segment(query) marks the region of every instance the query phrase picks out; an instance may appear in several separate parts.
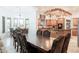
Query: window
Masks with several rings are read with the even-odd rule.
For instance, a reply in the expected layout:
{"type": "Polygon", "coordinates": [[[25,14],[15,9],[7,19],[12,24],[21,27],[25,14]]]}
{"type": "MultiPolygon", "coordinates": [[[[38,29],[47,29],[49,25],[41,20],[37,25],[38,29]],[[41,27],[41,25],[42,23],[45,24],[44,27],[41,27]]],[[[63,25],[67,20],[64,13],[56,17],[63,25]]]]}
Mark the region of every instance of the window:
{"type": "Polygon", "coordinates": [[[27,19],[29,18],[25,19],[25,28],[29,28],[29,19],[27,19]]]}
{"type": "Polygon", "coordinates": [[[13,20],[13,27],[14,29],[18,27],[18,18],[13,18],[14,22],[13,20]]]}
{"type": "Polygon", "coordinates": [[[6,28],[6,32],[9,32],[11,27],[11,19],[12,18],[8,17],[6,19],[6,26],[5,24],[6,28]]]}
{"type": "Polygon", "coordinates": [[[24,19],[22,18],[20,19],[19,20],[19,27],[20,27],[24,28],[25,26],[24,19]]]}

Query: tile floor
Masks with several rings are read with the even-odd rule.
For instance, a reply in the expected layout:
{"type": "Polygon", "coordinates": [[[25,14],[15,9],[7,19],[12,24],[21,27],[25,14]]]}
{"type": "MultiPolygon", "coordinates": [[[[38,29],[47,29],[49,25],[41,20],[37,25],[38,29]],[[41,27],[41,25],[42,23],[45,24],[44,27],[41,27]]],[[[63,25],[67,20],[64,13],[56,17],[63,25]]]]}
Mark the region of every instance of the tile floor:
{"type": "MultiPolygon", "coordinates": [[[[8,36],[5,36],[6,34],[3,34],[1,37],[2,40],[1,40],[3,43],[4,47],[1,48],[3,49],[2,52],[7,53],[16,53],[15,48],[14,50],[13,43],[12,44],[13,40],[10,36],[11,35],[7,34],[8,36]]],[[[79,47],[77,47],[77,37],[71,37],[69,44],[68,51],[68,53],[79,53],[79,47]]]]}
{"type": "Polygon", "coordinates": [[[16,49],[15,51],[13,44],[13,40],[10,36],[8,32],[6,37],[6,34],[3,34],[1,37],[3,44],[4,47],[2,48],[4,48],[2,52],[7,53],[16,53],[16,49]]]}
{"type": "Polygon", "coordinates": [[[79,47],[77,45],[77,38],[78,37],[75,36],[71,37],[69,44],[68,51],[68,53],[79,53],[79,47]]]}

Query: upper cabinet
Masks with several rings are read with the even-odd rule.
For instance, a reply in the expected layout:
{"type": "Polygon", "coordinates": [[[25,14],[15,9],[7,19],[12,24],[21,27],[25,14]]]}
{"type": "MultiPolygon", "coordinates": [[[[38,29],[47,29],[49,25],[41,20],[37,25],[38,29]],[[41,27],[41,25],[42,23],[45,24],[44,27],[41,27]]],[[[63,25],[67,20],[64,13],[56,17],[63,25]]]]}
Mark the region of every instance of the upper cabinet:
{"type": "Polygon", "coordinates": [[[78,18],[73,18],[73,26],[76,27],[78,26],[78,18]]]}
{"type": "Polygon", "coordinates": [[[61,17],[59,18],[66,17],[72,15],[71,13],[60,8],[54,8],[56,9],[52,9],[45,12],[45,15],[50,15],[54,17],[61,17]]]}

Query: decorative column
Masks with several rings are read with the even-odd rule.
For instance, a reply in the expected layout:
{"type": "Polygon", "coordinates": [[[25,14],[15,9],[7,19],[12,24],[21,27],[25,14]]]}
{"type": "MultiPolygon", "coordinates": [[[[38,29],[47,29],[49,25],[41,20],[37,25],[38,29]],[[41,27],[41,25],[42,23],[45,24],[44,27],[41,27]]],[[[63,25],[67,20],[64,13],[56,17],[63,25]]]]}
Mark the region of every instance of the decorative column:
{"type": "Polygon", "coordinates": [[[71,17],[71,35],[72,37],[72,33],[73,25],[73,17],[71,17]]]}
{"type": "Polygon", "coordinates": [[[78,20],[78,34],[77,45],[79,48],[79,17],[78,20]]]}

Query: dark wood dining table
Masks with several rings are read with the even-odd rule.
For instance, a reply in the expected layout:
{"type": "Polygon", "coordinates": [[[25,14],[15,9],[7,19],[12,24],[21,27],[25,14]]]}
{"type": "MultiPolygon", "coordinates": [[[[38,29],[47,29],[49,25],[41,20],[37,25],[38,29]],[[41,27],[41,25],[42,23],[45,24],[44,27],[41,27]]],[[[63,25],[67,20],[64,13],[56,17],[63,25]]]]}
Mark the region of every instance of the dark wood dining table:
{"type": "Polygon", "coordinates": [[[34,47],[42,49],[46,51],[49,51],[52,47],[53,42],[55,38],[49,37],[50,38],[40,36],[40,37],[36,35],[32,37],[28,36],[30,37],[27,37],[27,42],[28,42],[34,47]]]}
{"type": "Polygon", "coordinates": [[[50,36],[49,38],[41,36],[36,36],[38,35],[34,34],[29,35],[28,33],[27,40],[31,45],[32,43],[32,46],[42,49],[46,51],[48,51],[52,48],[53,42],[56,38],[62,35],[65,36],[69,31],[64,34],[63,35],[64,31],[60,31],[59,33],[59,30],[56,36],[57,37],[54,37],[50,36]]]}

